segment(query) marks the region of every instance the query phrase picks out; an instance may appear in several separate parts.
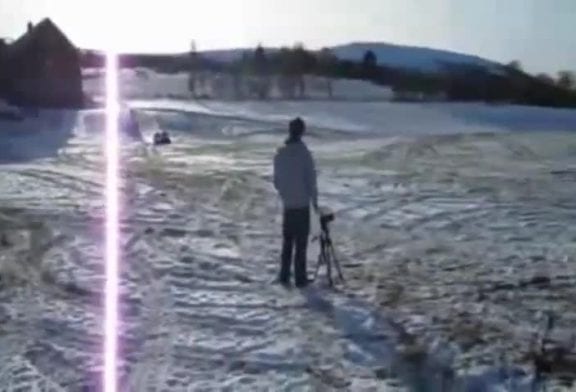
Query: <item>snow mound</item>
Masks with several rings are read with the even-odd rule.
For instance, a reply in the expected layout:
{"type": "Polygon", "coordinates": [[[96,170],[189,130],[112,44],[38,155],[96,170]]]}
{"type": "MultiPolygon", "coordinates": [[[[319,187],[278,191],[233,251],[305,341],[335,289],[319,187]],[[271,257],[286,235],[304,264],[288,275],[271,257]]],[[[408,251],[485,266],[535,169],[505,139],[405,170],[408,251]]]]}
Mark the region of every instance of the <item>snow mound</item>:
{"type": "MultiPolygon", "coordinates": [[[[468,104],[434,103],[423,104],[380,102],[325,102],[320,101],[280,102],[218,102],[214,101],[192,102],[165,100],[156,101],[133,101],[134,107],[143,110],[169,111],[176,115],[184,113],[195,114],[222,118],[253,121],[262,124],[267,124],[270,132],[284,130],[288,121],[297,116],[302,117],[310,127],[342,132],[353,133],[357,136],[400,136],[404,135],[496,133],[514,131],[576,131],[576,111],[570,110],[515,106],[493,106],[482,104],[468,104]]],[[[190,130],[196,128],[195,123],[191,122],[187,124],[190,130]]],[[[181,130],[186,129],[184,124],[181,130]]]]}
{"type": "MultiPolygon", "coordinates": [[[[99,144],[104,143],[105,121],[105,111],[101,109],[82,110],[78,111],[72,110],[47,110],[21,111],[16,108],[21,117],[17,120],[0,118],[0,138],[2,147],[0,149],[0,163],[27,161],[55,157],[66,148],[71,140],[76,139],[90,140],[99,144]]],[[[143,136],[139,134],[130,135],[122,134],[121,140],[126,142],[143,141],[143,136]]],[[[123,127],[119,128],[123,133],[123,127]]]]}
{"type": "Polygon", "coordinates": [[[39,110],[32,113],[23,113],[22,117],[17,121],[0,119],[0,135],[2,146],[0,149],[0,162],[25,160],[38,159],[53,156],[66,144],[68,140],[74,133],[77,123],[77,112],[73,111],[39,110]]]}

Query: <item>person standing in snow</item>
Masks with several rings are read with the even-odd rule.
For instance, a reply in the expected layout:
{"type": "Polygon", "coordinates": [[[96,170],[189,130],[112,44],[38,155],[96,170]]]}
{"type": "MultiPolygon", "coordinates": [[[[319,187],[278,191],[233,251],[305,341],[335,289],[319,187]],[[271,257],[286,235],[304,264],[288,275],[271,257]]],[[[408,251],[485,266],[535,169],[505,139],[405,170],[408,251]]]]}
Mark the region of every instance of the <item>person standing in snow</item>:
{"type": "Polygon", "coordinates": [[[138,120],[137,119],[134,110],[129,108],[126,112],[126,115],[124,125],[124,130],[127,135],[133,138],[140,138],[141,136],[138,120]]]}
{"type": "Polygon", "coordinates": [[[317,182],[314,158],[302,139],[305,129],[305,124],[302,119],[296,118],[289,123],[289,136],[285,143],[275,154],[273,167],[274,175],[274,185],[283,203],[283,243],[281,257],[281,265],[278,282],[284,285],[289,285],[293,253],[295,253],[294,264],[295,286],[300,287],[307,286],[308,282],[306,263],[308,239],[310,231],[310,204],[317,211],[318,207],[317,182]]]}

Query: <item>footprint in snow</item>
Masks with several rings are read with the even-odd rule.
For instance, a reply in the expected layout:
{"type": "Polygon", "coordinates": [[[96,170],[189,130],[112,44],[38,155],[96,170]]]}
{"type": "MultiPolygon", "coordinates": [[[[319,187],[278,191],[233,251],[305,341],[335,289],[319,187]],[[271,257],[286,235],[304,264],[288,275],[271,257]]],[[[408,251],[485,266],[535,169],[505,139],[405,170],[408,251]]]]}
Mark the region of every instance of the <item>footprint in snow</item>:
{"type": "Polygon", "coordinates": [[[184,230],[172,228],[166,228],[162,230],[162,235],[164,236],[177,238],[181,238],[187,236],[187,232],[184,230]]]}

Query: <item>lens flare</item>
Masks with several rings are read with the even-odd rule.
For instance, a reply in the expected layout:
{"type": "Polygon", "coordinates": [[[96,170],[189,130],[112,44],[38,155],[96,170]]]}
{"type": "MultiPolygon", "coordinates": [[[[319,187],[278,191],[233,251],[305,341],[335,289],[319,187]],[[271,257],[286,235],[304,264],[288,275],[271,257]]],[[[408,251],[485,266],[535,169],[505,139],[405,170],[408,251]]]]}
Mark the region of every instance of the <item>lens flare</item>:
{"type": "Polygon", "coordinates": [[[106,240],[105,251],[105,271],[104,300],[105,307],[104,326],[104,344],[103,359],[104,363],[102,384],[104,392],[117,392],[117,359],[118,349],[117,334],[119,323],[118,307],[119,265],[119,149],[118,119],[119,115],[118,86],[118,55],[114,52],[108,52],[106,58],[106,129],[104,142],[106,163],[106,183],[105,188],[106,210],[105,235],[106,240]]]}

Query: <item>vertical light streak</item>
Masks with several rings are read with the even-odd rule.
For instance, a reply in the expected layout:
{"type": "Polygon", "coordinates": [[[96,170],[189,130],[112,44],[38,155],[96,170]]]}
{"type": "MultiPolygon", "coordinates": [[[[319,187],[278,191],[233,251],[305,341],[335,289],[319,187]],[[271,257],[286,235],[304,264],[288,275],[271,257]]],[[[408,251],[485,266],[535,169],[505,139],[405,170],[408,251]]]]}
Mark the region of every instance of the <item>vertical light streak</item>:
{"type": "Polygon", "coordinates": [[[106,128],[104,144],[105,148],[106,173],[105,196],[106,200],[105,245],[104,324],[104,336],[103,359],[104,364],[102,386],[104,392],[117,392],[118,384],[118,345],[119,315],[118,311],[119,275],[119,170],[120,163],[119,156],[119,141],[118,126],[119,110],[118,77],[118,55],[113,51],[108,51],[106,55],[106,128]]]}

